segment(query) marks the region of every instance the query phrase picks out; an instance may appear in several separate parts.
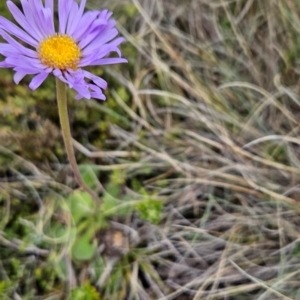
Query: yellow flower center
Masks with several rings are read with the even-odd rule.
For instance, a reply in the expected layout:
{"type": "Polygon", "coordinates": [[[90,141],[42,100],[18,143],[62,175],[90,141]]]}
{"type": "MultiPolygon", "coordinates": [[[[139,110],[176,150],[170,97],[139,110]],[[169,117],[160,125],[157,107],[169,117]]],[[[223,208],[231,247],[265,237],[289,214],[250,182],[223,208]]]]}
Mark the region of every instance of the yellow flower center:
{"type": "Polygon", "coordinates": [[[37,50],[38,50],[39,57],[42,63],[52,68],[57,68],[62,70],[71,69],[76,70],[81,56],[81,52],[79,48],[73,39],[67,35],[56,34],[47,38],[41,42],[37,50]]]}

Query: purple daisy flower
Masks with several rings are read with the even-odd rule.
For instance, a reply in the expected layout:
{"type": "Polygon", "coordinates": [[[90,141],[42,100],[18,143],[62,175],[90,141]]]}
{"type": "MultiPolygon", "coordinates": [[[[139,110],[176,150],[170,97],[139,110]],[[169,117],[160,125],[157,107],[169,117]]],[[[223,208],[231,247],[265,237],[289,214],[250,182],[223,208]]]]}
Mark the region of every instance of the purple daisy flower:
{"type": "Polygon", "coordinates": [[[53,0],[45,0],[45,4],[40,0],[21,0],[23,12],[11,1],[7,1],[8,8],[19,26],[0,16],[0,34],[7,43],[0,43],[0,52],[6,59],[0,63],[1,68],[11,68],[15,71],[14,80],[17,85],[27,74],[35,75],[29,85],[32,90],[38,88],[51,72],[78,93],[75,99],[88,98],[94,98],[105,100],[105,96],[101,91],[107,87],[106,81],[81,68],[87,66],[103,65],[128,62],[122,57],[118,47],[125,38],[117,37],[118,32],[115,26],[116,22],[110,18],[112,14],[109,10],[84,12],[86,0],[81,0],[80,6],[73,0],[58,0],[59,29],[55,31],[54,20],[54,5],[53,0]],[[116,52],[119,57],[113,58],[106,58],[112,52],[116,52]]]}

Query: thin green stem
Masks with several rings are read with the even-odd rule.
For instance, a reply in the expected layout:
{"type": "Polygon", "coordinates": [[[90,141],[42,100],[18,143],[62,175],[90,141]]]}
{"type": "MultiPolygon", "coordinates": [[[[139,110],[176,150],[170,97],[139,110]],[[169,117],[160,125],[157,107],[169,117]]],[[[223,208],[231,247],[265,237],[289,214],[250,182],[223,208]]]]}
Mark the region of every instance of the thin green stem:
{"type": "Polygon", "coordinates": [[[67,101],[67,89],[66,84],[57,78],[56,79],[56,83],[57,99],[59,115],[62,133],[66,151],[68,158],[70,164],[76,180],[80,187],[90,194],[93,199],[97,202],[99,202],[99,199],[94,191],[85,184],[81,176],[77,163],[72,142],[72,139],[68,114],[67,101]]]}

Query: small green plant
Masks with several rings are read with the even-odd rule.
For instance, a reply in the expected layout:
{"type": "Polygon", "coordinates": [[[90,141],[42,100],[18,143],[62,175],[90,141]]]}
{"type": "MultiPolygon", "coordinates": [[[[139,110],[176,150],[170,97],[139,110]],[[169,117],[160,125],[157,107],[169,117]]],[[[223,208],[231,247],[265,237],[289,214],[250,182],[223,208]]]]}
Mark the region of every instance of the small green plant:
{"type": "Polygon", "coordinates": [[[162,213],[163,205],[161,201],[154,199],[150,198],[140,202],[136,205],[136,207],[138,211],[141,218],[154,224],[158,224],[160,222],[162,213]]]}
{"type": "Polygon", "coordinates": [[[8,295],[9,287],[10,289],[11,285],[8,281],[0,281],[0,299],[6,299],[5,297],[9,296],[8,295]]]}
{"type": "Polygon", "coordinates": [[[72,290],[71,295],[71,299],[74,300],[99,300],[101,299],[99,294],[95,288],[88,282],[87,282],[81,286],[76,288],[72,290]]]}
{"type": "Polygon", "coordinates": [[[75,238],[74,242],[72,246],[72,257],[78,260],[88,260],[92,258],[94,254],[96,249],[96,245],[93,241],[93,237],[98,229],[100,229],[103,223],[100,215],[95,214],[95,204],[92,199],[90,195],[86,192],[82,191],[78,191],[70,195],[67,201],[73,220],[76,230],[75,238]]]}

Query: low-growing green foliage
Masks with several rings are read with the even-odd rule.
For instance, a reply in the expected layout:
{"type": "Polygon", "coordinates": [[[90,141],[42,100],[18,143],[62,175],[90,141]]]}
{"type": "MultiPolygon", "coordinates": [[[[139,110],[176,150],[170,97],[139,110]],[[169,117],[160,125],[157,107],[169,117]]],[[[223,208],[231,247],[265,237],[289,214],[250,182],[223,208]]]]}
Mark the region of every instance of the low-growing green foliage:
{"type": "Polygon", "coordinates": [[[99,300],[101,299],[97,290],[88,282],[84,284],[83,285],[72,290],[71,295],[71,299],[74,300],[99,300]]]}

